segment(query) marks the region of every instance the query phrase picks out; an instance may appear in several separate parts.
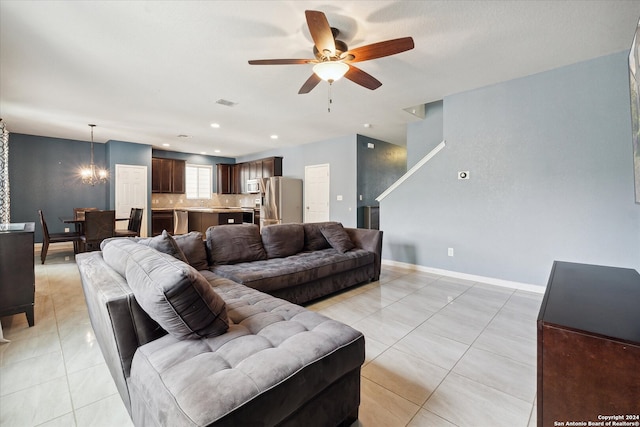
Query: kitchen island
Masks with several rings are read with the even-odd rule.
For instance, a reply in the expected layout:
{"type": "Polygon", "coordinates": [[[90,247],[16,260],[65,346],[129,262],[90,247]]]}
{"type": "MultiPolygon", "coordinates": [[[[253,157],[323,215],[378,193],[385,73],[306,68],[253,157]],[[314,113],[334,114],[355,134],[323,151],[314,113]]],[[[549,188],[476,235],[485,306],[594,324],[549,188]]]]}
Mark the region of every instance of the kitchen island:
{"type": "Polygon", "coordinates": [[[208,227],[223,224],[241,224],[244,222],[253,223],[254,217],[254,208],[230,207],[177,207],[173,208],[152,208],[152,236],[160,235],[164,229],[173,234],[181,234],[188,231],[199,231],[204,235],[208,227]],[[187,222],[187,231],[176,231],[175,226],[178,226],[175,222],[175,212],[186,213],[188,217],[187,222]]]}

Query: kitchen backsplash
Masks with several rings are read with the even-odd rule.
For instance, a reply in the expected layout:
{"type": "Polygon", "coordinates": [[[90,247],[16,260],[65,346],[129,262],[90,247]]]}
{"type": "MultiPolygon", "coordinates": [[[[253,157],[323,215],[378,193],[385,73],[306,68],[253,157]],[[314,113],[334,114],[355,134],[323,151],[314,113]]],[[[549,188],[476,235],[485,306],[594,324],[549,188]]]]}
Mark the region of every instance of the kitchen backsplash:
{"type": "Polygon", "coordinates": [[[152,208],[169,208],[192,207],[254,207],[256,203],[256,198],[261,197],[256,194],[242,194],[238,195],[234,194],[221,194],[213,193],[211,199],[186,199],[185,194],[172,194],[152,193],[152,208]]]}

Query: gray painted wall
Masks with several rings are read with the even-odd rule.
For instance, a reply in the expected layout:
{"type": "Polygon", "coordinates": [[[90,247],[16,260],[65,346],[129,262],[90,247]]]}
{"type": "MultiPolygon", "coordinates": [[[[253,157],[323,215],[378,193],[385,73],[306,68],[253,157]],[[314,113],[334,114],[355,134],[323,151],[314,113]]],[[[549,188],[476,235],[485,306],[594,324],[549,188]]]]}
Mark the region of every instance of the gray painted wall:
{"type": "Polygon", "coordinates": [[[283,156],[283,176],[304,179],[304,166],[323,164],[329,164],[331,177],[330,182],[330,220],[342,222],[345,227],[355,227],[357,223],[357,176],[356,171],[357,157],[356,134],[293,147],[284,147],[280,149],[266,151],[249,156],[243,156],[236,159],[238,163],[272,156],[283,156]],[[342,195],[342,201],[337,200],[338,195],[342,195]]]}
{"type": "MultiPolygon", "coordinates": [[[[426,165],[381,203],[381,227],[385,233],[384,258],[458,272],[544,286],[554,260],[560,260],[640,269],[640,205],[634,204],[634,194],[627,58],[627,51],[444,98],[443,135],[448,145],[426,165]],[[464,182],[456,178],[458,170],[470,170],[470,179],[464,182]],[[447,257],[448,247],[454,248],[454,257],[447,257]]],[[[429,131],[412,124],[408,146],[429,142],[429,131]]]]}
{"type": "Polygon", "coordinates": [[[425,119],[417,122],[412,122],[407,125],[407,169],[409,169],[417,163],[443,140],[443,100],[425,104],[425,119]]]}

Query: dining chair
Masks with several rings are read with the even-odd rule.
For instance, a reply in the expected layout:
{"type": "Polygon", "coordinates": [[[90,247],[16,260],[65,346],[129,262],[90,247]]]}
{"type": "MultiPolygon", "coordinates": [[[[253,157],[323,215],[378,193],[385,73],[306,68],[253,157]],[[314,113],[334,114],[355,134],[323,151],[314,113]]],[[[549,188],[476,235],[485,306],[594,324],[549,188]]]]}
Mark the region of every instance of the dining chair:
{"type": "Polygon", "coordinates": [[[66,233],[49,233],[45,218],[42,210],[37,210],[43,231],[43,242],[41,252],[41,263],[44,264],[45,262],[48,250],[49,244],[53,243],[72,242],[74,243],[74,253],[78,253],[78,242],[80,242],[82,236],[78,232],[66,233]]]}
{"type": "Polygon", "coordinates": [[[81,236],[83,245],[83,251],[92,251],[100,249],[100,244],[103,240],[114,236],[115,226],[115,210],[99,210],[95,211],[85,211],[84,231],[84,235],[81,236]]]}
{"type": "Polygon", "coordinates": [[[115,230],[114,237],[140,237],[141,222],[142,224],[143,208],[132,208],[130,214],[127,230],[115,230]]]}

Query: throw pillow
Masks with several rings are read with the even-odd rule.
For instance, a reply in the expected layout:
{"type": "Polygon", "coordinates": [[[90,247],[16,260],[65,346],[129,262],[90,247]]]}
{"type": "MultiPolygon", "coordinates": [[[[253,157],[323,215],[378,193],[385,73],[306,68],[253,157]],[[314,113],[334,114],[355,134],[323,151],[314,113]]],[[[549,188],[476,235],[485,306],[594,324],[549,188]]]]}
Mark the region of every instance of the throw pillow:
{"type": "Polygon", "coordinates": [[[278,258],[290,256],[302,251],[304,244],[304,229],[302,224],[279,224],[275,225],[266,226],[261,229],[262,242],[268,258],[278,258]]]}
{"type": "Polygon", "coordinates": [[[170,256],[134,243],[140,249],[123,248],[130,251],[126,266],[126,279],[139,304],[160,326],[177,339],[196,339],[221,335],[228,330],[228,319],[225,302],[213,289],[204,277],[192,267],[170,256]]]}
{"type": "Polygon", "coordinates": [[[173,238],[185,256],[189,264],[197,270],[206,270],[208,267],[207,255],[202,233],[195,231],[190,232],[190,233],[182,235],[175,235],[173,238]]]}
{"type": "Polygon", "coordinates": [[[356,247],[355,246],[347,233],[343,228],[342,224],[338,223],[339,224],[330,224],[319,227],[322,234],[333,248],[342,253],[344,253],[356,247]]]}
{"type": "Polygon", "coordinates": [[[337,222],[322,222],[318,223],[303,223],[304,231],[304,250],[312,251],[326,249],[330,247],[330,245],[321,232],[320,227],[331,224],[337,224],[337,222]]]}
{"type": "Polygon", "coordinates": [[[210,264],[229,264],[268,259],[263,246],[258,226],[254,224],[240,224],[238,225],[221,225],[209,227],[206,232],[206,237],[207,245],[211,257],[210,264]]]}
{"type": "Polygon", "coordinates": [[[142,239],[139,240],[138,243],[148,246],[158,251],[172,256],[181,261],[188,263],[188,261],[185,255],[180,248],[172,236],[165,230],[161,234],[152,238],[142,239]]]}

